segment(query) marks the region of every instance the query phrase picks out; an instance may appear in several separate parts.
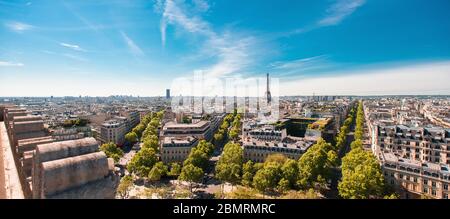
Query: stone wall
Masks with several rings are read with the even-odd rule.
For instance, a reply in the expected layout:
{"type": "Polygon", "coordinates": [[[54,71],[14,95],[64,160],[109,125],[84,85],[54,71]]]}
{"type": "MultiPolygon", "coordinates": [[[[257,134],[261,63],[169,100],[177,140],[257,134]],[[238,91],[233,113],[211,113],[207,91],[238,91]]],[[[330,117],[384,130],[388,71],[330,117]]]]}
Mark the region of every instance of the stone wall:
{"type": "Polygon", "coordinates": [[[107,158],[104,152],[97,152],[68,158],[44,162],[41,165],[40,172],[41,170],[41,188],[38,188],[45,194],[42,196],[50,196],[63,191],[75,188],[94,181],[102,179],[109,174],[109,171],[107,158]]]}
{"type": "Polygon", "coordinates": [[[115,198],[115,190],[119,182],[119,178],[114,171],[114,162],[111,158],[107,158],[104,152],[98,152],[98,142],[93,138],[85,138],[83,139],[73,140],[37,145],[33,155],[32,182],[33,198],[115,198]]]}

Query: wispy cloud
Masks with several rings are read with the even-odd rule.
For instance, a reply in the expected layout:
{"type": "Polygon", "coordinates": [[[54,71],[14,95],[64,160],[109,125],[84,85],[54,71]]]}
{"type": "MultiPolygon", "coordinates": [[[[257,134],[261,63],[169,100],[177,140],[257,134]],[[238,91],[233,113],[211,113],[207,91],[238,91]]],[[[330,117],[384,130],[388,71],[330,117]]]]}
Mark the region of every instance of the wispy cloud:
{"type": "MultiPolygon", "coordinates": [[[[179,25],[187,31],[191,33],[197,33],[206,35],[211,36],[216,34],[210,29],[208,22],[203,21],[199,16],[188,16],[173,0],[165,0],[164,3],[162,18],[164,21],[170,24],[174,24],[179,25]]],[[[162,33],[166,31],[165,29],[161,29],[162,33]]]]}
{"type": "Polygon", "coordinates": [[[62,5],[73,15],[78,19],[85,25],[90,29],[96,32],[100,32],[99,31],[100,26],[94,24],[89,20],[83,16],[71,7],[66,1],[61,1],[62,5]]]}
{"type": "Polygon", "coordinates": [[[210,6],[207,1],[203,0],[193,0],[193,2],[197,11],[202,12],[208,11],[210,7],[210,6]]]}
{"type": "Polygon", "coordinates": [[[327,14],[324,18],[319,21],[318,20],[318,25],[321,26],[327,26],[336,25],[338,24],[344,19],[348,16],[352,14],[354,11],[365,3],[365,0],[338,0],[328,8],[326,12],[327,14]]]}
{"type": "Polygon", "coordinates": [[[4,61],[0,61],[0,67],[20,67],[24,66],[24,64],[19,62],[12,62],[4,61]]]}
{"type": "MultiPolygon", "coordinates": [[[[167,25],[173,25],[189,33],[206,38],[200,51],[204,57],[217,59],[216,63],[202,70],[207,76],[216,77],[231,74],[241,71],[252,62],[252,48],[255,53],[254,45],[257,41],[255,37],[244,35],[235,31],[225,31],[221,33],[214,30],[208,22],[204,20],[197,14],[188,11],[186,8],[188,8],[182,1],[176,2],[172,0],[158,1],[155,7],[162,15],[162,19],[160,28],[163,47],[166,42],[166,29],[167,25]]],[[[209,6],[205,1],[194,2],[196,8],[202,8],[203,11],[208,10],[209,6]]],[[[200,12],[197,9],[193,12],[200,12]]]]}
{"type": "Polygon", "coordinates": [[[78,45],[74,44],[72,44],[61,42],[60,45],[64,47],[69,48],[76,51],[86,52],[86,50],[82,48],[78,45]]]}
{"type": "Polygon", "coordinates": [[[271,63],[269,66],[274,73],[278,76],[286,76],[284,77],[294,76],[298,78],[307,76],[313,73],[323,72],[331,69],[338,66],[338,64],[330,60],[328,55],[320,55],[316,56],[285,61],[279,61],[271,63]]]}
{"type": "Polygon", "coordinates": [[[11,22],[6,22],[5,25],[8,28],[13,31],[21,33],[34,28],[32,25],[20,22],[13,21],[11,22]]]}
{"type": "Polygon", "coordinates": [[[144,55],[144,53],[140,47],[130,38],[128,36],[125,32],[121,31],[120,32],[123,39],[127,45],[131,53],[136,56],[140,56],[144,55]]]}
{"type": "Polygon", "coordinates": [[[66,57],[77,61],[86,62],[88,61],[86,58],[71,54],[66,53],[62,55],[66,57]]]}

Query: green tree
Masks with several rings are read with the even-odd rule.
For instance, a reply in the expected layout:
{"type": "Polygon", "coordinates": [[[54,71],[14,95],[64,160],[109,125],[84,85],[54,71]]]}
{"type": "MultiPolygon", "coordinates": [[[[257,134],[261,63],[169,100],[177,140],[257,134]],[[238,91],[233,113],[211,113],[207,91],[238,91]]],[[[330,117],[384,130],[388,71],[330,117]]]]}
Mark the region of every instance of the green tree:
{"type": "Polygon", "coordinates": [[[281,164],[276,162],[265,162],[263,168],[257,171],[253,179],[253,186],[264,194],[269,190],[273,190],[273,189],[277,188],[279,182],[282,177],[281,164]]]}
{"type": "Polygon", "coordinates": [[[382,198],[387,199],[399,199],[399,195],[395,193],[390,193],[392,194],[386,195],[382,198]]]}
{"type": "Polygon", "coordinates": [[[237,184],[241,181],[241,177],[243,158],[243,151],[240,145],[230,142],[225,145],[221,156],[216,166],[215,171],[215,177],[223,182],[227,182],[233,185],[237,184]]]}
{"type": "Polygon", "coordinates": [[[130,188],[133,184],[133,180],[131,176],[127,175],[128,176],[125,176],[121,179],[119,184],[117,188],[117,192],[122,199],[123,199],[127,198],[129,194],[129,190],[130,188]]]}
{"type": "Polygon", "coordinates": [[[239,133],[237,129],[233,128],[232,128],[229,133],[229,137],[233,140],[237,140],[239,133]]]}
{"type": "Polygon", "coordinates": [[[159,151],[159,147],[158,138],[156,135],[147,135],[147,136],[143,138],[143,142],[142,147],[145,148],[152,148],[156,151],[159,151]]]}
{"type": "Polygon", "coordinates": [[[271,177],[267,176],[270,174],[265,169],[261,169],[259,170],[258,170],[253,178],[253,187],[257,189],[259,191],[264,195],[267,189],[268,189],[270,185],[269,178],[271,177]]]}
{"type": "Polygon", "coordinates": [[[193,148],[192,148],[190,153],[188,157],[184,162],[184,166],[191,164],[197,167],[199,167],[203,169],[205,169],[207,168],[209,156],[203,151],[195,147],[193,148]]]}
{"type": "Polygon", "coordinates": [[[319,139],[317,143],[310,147],[300,158],[298,162],[298,166],[299,172],[297,184],[299,186],[302,188],[309,188],[313,187],[317,185],[323,185],[327,179],[331,176],[331,168],[335,165],[336,153],[328,153],[333,150],[333,147],[322,139],[319,139]]]}
{"type": "Polygon", "coordinates": [[[250,160],[243,165],[242,182],[241,180],[242,185],[247,186],[252,186],[253,178],[256,172],[256,171],[254,167],[254,163],[250,160]]]}
{"type": "Polygon", "coordinates": [[[102,145],[101,145],[99,149],[104,152],[109,158],[113,158],[115,162],[118,162],[120,159],[124,154],[124,152],[115,144],[111,142],[110,143],[106,143],[102,145]]]}
{"type": "Polygon", "coordinates": [[[132,129],[132,132],[136,133],[139,139],[141,137],[142,133],[145,129],[146,126],[141,122],[141,123],[137,125],[137,126],[132,129]]]}
{"type": "Polygon", "coordinates": [[[170,171],[168,174],[170,176],[174,176],[172,177],[179,176],[181,172],[181,165],[179,163],[173,162],[172,164],[171,162],[170,168],[171,166],[170,171]]]}
{"type": "Polygon", "coordinates": [[[167,166],[162,162],[157,162],[152,168],[150,172],[149,173],[148,177],[150,181],[159,181],[161,178],[162,177],[167,174],[168,170],[167,166]]]}
{"type": "Polygon", "coordinates": [[[284,178],[282,178],[278,183],[277,190],[281,193],[283,193],[289,190],[291,187],[289,180],[288,180],[284,178]]]}
{"type": "Polygon", "coordinates": [[[214,135],[214,139],[213,137],[214,142],[216,145],[220,143],[224,140],[224,135],[222,130],[220,130],[215,134],[214,135]]]}
{"type": "Polygon", "coordinates": [[[125,140],[131,144],[133,145],[134,144],[138,141],[138,137],[136,133],[134,132],[130,132],[125,135],[125,140]]]}
{"type": "Polygon", "coordinates": [[[204,171],[200,168],[191,164],[190,164],[183,166],[183,167],[178,179],[182,181],[186,181],[189,182],[189,188],[192,195],[193,189],[193,184],[201,182],[202,179],[204,174],[204,171]]]}
{"type": "Polygon", "coordinates": [[[297,162],[291,159],[287,159],[289,160],[286,160],[281,168],[283,179],[288,182],[287,187],[290,188],[294,188],[296,183],[298,179],[298,174],[299,172],[297,162]]]}
{"type": "Polygon", "coordinates": [[[338,185],[339,194],[342,198],[351,199],[357,199],[378,198],[383,197],[384,185],[384,178],[380,167],[375,157],[370,152],[364,151],[361,147],[356,147],[349,152],[342,160],[342,178],[338,185]]]}
{"type": "Polygon", "coordinates": [[[139,151],[138,151],[128,164],[127,167],[128,171],[142,177],[147,177],[153,166],[157,161],[157,159],[155,151],[153,148],[143,148],[139,151]]]}
{"type": "Polygon", "coordinates": [[[288,159],[284,154],[278,153],[273,153],[275,154],[271,154],[266,157],[265,162],[276,162],[280,164],[284,164],[287,160],[288,159]]]}

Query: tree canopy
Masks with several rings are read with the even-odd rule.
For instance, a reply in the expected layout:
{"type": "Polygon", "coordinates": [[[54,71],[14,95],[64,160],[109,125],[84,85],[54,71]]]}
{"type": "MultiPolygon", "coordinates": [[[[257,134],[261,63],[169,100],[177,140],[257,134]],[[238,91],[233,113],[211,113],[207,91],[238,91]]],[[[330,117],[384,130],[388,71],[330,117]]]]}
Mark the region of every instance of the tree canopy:
{"type": "Polygon", "coordinates": [[[241,180],[241,176],[243,159],[243,151],[240,145],[235,143],[229,142],[224,147],[223,152],[216,166],[216,176],[219,180],[233,184],[237,184],[241,180]]]}
{"type": "Polygon", "coordinates": [[[120,158],[124,155],[124,153],[117,145],[112,142],[110,142],[108,143],[102,144],[99,149],[104,152],[109,158],[113,158],[115,162],[118,162],[120,158]]]}

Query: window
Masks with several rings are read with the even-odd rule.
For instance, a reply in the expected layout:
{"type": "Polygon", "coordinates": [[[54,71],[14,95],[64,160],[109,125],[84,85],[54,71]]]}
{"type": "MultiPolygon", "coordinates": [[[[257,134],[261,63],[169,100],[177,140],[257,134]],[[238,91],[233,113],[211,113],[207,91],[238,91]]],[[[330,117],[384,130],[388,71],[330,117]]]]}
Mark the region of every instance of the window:
{"type": "Polygon", "coordinates": [[[435,187],[436,187],[436,182],[432,182],[432,186],[435,187]]]}
{"type": "Polygon", "coordinates": [[[413,181],[416,183],[417,183],[417,177],[414,177],[413,181]]]}
{"type": "Polygon", "coordinates": [[[448,184],[443,184],[443,189],[447,191],[448,189],[448,184]]]}
{"type": "Polygon", "coordinates": [[[432,190],[432,195],[435,196],[436,196],[436,190],[432,190]]]}
{"type": "Polygon", "coordinates": [[[423,192],[426,193],[428,193],[428,188],[424,187],[426,188],[423,188],[423,192]]]}
{"type": "Polygon", "coordinates": [[[428,180],[427,179],[423,179],[423,183],[424,185],[428,185],[428,180]]]}

